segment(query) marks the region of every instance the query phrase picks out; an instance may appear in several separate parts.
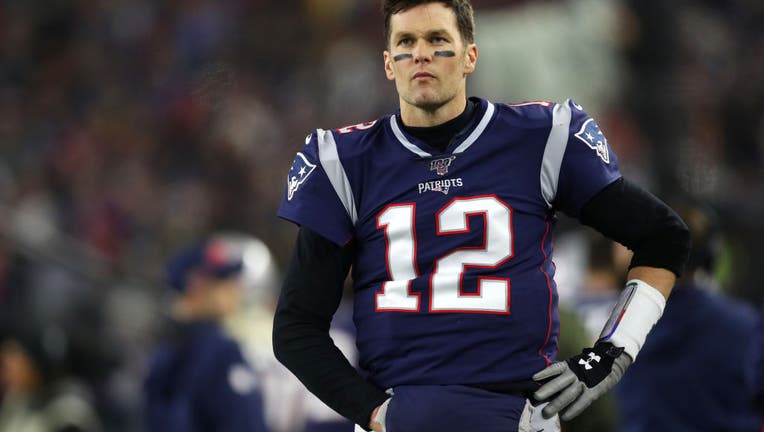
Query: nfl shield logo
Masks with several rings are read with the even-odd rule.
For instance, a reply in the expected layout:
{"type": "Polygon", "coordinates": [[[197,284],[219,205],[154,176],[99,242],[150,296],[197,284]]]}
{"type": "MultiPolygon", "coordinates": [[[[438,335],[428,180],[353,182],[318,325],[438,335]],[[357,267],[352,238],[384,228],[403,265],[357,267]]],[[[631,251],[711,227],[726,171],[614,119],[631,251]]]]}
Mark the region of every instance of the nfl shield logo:
{"type": "Polygon", "coordinates": [[[455,158],[457,157],[453,155],[446,158],[436,159],[431,161],[430,166],[430,171],[435,171],[439,175],[445,175],[448,171],[448,169],[452,162],[455,158]]]}

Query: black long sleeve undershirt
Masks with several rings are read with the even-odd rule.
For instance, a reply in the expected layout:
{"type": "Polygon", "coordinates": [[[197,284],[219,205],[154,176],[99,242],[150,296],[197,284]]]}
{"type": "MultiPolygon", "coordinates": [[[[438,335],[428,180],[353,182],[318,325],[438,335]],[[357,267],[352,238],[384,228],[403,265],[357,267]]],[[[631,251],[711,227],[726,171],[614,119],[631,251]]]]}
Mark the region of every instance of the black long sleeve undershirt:
{"type": "MultiPolygon", "coordinates": [[[[340,247],[316,233],[304,227],[299,230],[297,242],[286,276],[274,321],[274,350],[276,357],[302,381],[308,389],[337,412],[362,426],[367,427],[372,411],[388,397],[383,391],[360,376],[336,347],[329,336],[329,328],[332,317],[340,302],[344,280],[352,263],[355,250],[353,243],[340,247]]],[[[582,223],[625,245],[635,252],[631,266],[642,265],[666,268],[680,276],[689,251],[689,233],[686,226],[676,214],[662,202],[644,190],[620,178],[594,196],[582,209],[580,219],[582,223]]]]}
{"type": "Polygon", "coordinates": [[[277,359],[295,374],[308,389],[335,411],[359,425],[367,427],[373,410],[390,396],[360,376],[333,342],[329,335],[331,320],[341,300],[344,280],[352,263],[355,249],[353,243],[340,247],[316,233],[304,227],[299,230],[295,248],[286,274],[274,319],[273,338],[274,353],[277,359]]]}
{"type": "Polygon", "coordinates": [[[644,266],[662,268],[672,271],[677,277],[681,276],[688,259],[690,250],[690,235],[688,227],[674,211],[654,195],[621,177],[595,195],[582,209],[579,221],[583,224],[593,228],[607,237],[625,246],[634,252],[629,268],[644,266]]]}

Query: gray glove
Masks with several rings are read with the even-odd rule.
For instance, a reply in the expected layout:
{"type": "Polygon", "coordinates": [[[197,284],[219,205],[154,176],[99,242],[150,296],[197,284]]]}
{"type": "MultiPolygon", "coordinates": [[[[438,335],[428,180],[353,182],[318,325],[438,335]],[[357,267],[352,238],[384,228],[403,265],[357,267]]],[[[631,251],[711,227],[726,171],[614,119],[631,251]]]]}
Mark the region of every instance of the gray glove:
{"type": "Polygon", "coordinates": [[[614,347],[611,343],[597,343],[594,348],[584,349],[581,354],[575,356],[564,362],[558,362],[553,364],[533,375],[533,380],[544,383],[534,394],[534,398],[540,401],[549,401],[548,405],[541,411],[544,417],[549,418],[562,410],[561,419],[565,421],[569,421],[577,416],[595,400],[612,388],[622,377],[625,371],[632,362],[631,357],[621,348],[614,347]]]}

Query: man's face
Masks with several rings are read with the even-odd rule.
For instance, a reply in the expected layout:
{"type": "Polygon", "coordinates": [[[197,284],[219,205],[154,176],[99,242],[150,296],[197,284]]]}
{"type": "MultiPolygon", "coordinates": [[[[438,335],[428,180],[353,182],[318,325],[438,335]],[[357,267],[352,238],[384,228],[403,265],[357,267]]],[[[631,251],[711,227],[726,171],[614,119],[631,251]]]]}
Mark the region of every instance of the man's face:
{"type": "Polygon", "coordinates": [[[466,76],[474,71],[477,54],[476,44],[465,45],[458,30],[455,13],[452,9],[439,2],[420,5],[391,16],[389,49],[384,52],[385,71],[388,79],[395,81],[401,102],[432,112],[466,92],[466,76]]]}

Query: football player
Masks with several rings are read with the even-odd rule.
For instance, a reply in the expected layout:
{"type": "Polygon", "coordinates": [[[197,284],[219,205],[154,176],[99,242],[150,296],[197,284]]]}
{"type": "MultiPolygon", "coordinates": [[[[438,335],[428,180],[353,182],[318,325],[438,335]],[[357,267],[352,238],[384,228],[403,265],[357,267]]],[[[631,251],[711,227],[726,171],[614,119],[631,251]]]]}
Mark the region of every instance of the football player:
{"type": "Polygon", "coordinates": [[[688,230],[680,218],[660,200],[621,177],[617,158],[595,120],[573,101],[504,104],[466,95],[466,79],[475,69],[478,57],[472,7],[468,0],[385,0],[383,6],[387,44],[383,54],[385,74],[397,86],[400,110],[367,123],[311,132],[291,166],[279,215],[301,226],[274,319],[274,354],[320,399],[364,429],[399,431],[429,430],[448,431],[559,431],[559,412],[564,420],[572,418],[618,381],[635,357],[657,319],[688,254],[688,230]],[[567,361],[555,362],[559,325],[551,237],[559,210],[634,250],[626,288],[598,342],[567,361]],[[354,310],[361,373],[357,372],[334,345],[327,331],[342,294],[342,283],[352,267],[354,310]]]}

